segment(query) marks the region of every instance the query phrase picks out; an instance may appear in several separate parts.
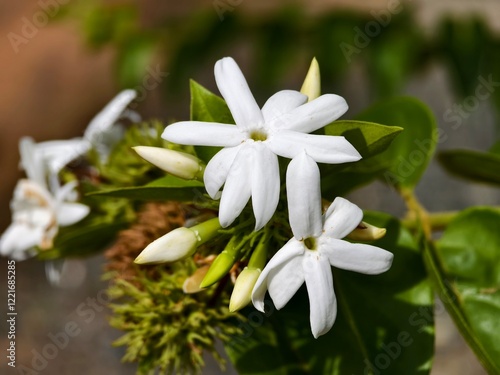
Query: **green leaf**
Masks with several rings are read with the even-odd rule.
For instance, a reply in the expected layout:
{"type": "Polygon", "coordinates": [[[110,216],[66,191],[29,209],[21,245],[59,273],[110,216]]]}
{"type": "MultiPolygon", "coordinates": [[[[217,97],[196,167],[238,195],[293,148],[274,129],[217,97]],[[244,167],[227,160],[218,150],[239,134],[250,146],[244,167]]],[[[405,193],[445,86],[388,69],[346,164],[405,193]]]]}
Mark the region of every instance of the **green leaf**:
{"type": "Polygon", "coordinates": [[[330,124],[325,127],[325,135],[343,136],[351,143],[362,156],[365,159],[375,155],[387,149],[395,138],[403,129],[403,128],[395,126],[387,126],[365,121],[342,120],[344,121],[336,121],[330,124]]]}
{"type": "Polygon", "coordinates": [[[88,194],[94,196],[101,196],[132,199],[137,200],[174,200],[187,202],[191,202],[201,198],[205,192],[203,183],[195,180],[184,180],[174,176],[170,175],[154,181],[146,185],[138,187],[126,187],[95,192],[88,194]]]}
{"type": "MultiPolygon", "coordinates": [[[[234,121],[225,101],[220,97],[214,94],[193,80],[190,81],[191,99],[191,121],[214,122],[229,124],[234,124],[234,121]]],[[[218,147],[199,146],[195,147],[198,157],[208,163],[208,161],[221,149],[218,147]]]]}
{"type": "Polygon", "coordinates": [[[382,165],[390,165],[383,177],[385,181],[398,187],[411,188],[416,186],[431,159],[434,152],[438,136],[435,119],[428,107],[418,100],[410,97],[400,97],[378,103],[358,115],[357,119],[363,121],[371,121],[383,124],[402,127],[404,131],[392,143],[387,150],[371,159],[370,162],[382,165]]]}
{"type": "Polygon", "coordinates": [[[472,208],[461,213],[451,222],[437,244],[438,253],[431,246],[428,258],[440,290],[440,295],[446,295],[445,304],[465,338],[479,359],[490,374],[500,374],[500,358],[498,354],[500,350],[500,322],[499,318],[500,314],[500,233],[497,226],[500,221],[500,212],[490,208],[472,208]]]}
{"type": "Polygon", "coordinates": [[[338,316],[332,331],[315,340],[310,331],[308,298],[304,285],[283,310],[276,311],[268,300],[266,316],[250,308],[246,310],[248,321],[240,324],[246,334],[234,338],[226,348],[230,358],[240,374],[264,375],[315,374],[343,375],[348,374],[417,374],[421,375],[429,373],[432,360],[434,335],[433,320],[433,295],[417,245],[408,231],[395,219],[380,213],[368,213],[363,220],[388,230],[388,236],[372,244],[393,252],[395,256],[391,270],[382,275],[372,276],[334,269],[335,292],[338,300],[338,316]]]}
{"type": "Polygon", "coordinates": [[[486,153],[469,150],[453,150],[439,153],[438,159],[442,166],[449,172],[457,176],[479,182],[494,184],[500,184],[500,155],[493,153],[486,153]]]}

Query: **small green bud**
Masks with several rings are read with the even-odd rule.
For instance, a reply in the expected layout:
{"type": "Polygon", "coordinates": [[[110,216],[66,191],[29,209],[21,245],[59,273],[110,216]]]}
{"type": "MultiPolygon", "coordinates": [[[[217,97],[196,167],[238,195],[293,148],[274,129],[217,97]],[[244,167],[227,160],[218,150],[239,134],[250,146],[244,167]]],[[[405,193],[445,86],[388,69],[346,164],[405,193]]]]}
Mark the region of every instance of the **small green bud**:
{"type": "Polygon", "coordinates": [[[377,240],[385,236],[387,230],[384,228],[379,228],[375,226],[369,224],[362,221],[357,228],[353,230],[350,234],[348,234],[346,238],[355,241],[372,241],[377,240]]]}
{"type": "Polygon", "coordinates": [[[221,227],[218,218],[214,218],[190,228],[182,227],[174,230],[159,238],[148,245],[139,255],[134,262],[138,264],[145,264],[173,262],[184,259],[192,255],[196,251],[197,247],[216,236],[221,227]]]}
{"type": "Polygon", "coordinates": [[[205,288],[210,286],[214,284],[224,277],[231,269],[240,256],[240,251],[241,247],[239,241],[240,238],[236,237],[232,237],[226,246],[226,248],[216,257],[206,275],[200,285],[201,288],[205,288]]]}
{"type": "Polygon", "coordinates": [[[140,146],[132,147],[142,158],[168,173],[187,180],[195,179],[199,180],[203,178],[204,166],[203,162],[199,159],[191,154],[158,147],[140,146]]]}
{"type": "Polygon", "coordinates": [[[229,307],[230,312],[235,312],[242,309],[250,303],[251,299],[252,291],[262,270],[252,267],[245,267],[238,277],[236,281],[231,297],[229,307]]]}
{"type": "Polygon", "coordinates": [[[313,58],[309,69],[300,91],[300,92],[308,97],[308,101],[311,101],[317,98],[321,95],[321,89],[320,70],[319,65],[316,59],[317,58],[313,58]]]}

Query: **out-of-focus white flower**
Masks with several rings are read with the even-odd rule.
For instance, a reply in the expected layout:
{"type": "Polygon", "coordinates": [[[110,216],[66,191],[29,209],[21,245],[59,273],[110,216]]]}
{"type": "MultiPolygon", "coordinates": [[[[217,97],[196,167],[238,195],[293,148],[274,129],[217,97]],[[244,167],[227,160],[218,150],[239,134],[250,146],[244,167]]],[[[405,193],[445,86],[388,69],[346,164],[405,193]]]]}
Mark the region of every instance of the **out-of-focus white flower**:
{"type": "Polygon", "coordinates": [[[44,168],[45,163],[35,143],[30,138],[23,138],[20,143],[21,163],[26,172],[28,178],[20,180],[16,185],[11,203],[12,217],[12,222],[0,238],[0,254],[18,260],[25,259],[36,254],[34,247],[45,249],[51,248],[59,227],[71,225],[83,219],[89,212],[89,208],[82,204],[74,202],[77,196],[75,189],[78,183],[72,181],[61,187],[55,178],[50,178],[50,188],[47,182],[47,175],[44,168]]]}
{"type": "Polygon", "coordinates": [[[219,198],[219,191],[224,184],[219,210],[219,217],[222,227],[230,225],[241,212],[251,197],[256,223],[255,230],[260,229],[271,219],[278,205],[280,186],[278,155],[291,159],[305,150],[316,162],[329,163],[345,163],[359,160],[361,156],[351,144],[342,136],[312,135],[308,134],[332,122],[347,111],[348,105],[342,97],[331,94],[323,95],[307,103],[307,96],[297,91],[285,90],[274,94],[260,110],[239,67],[232,58],[223,58],[215,64],[215,77],[217,85],[233,116],[237,126],[227,124],[191,121],[180,122],[167,126],[162,137],[168,141],[186,145],[216,146],[225,147],[212,158],[205,169],[204,180],[208,194],[214,199],[219,198]]]}
{"type": "Polygon", "coordinates": [[[123,128],[119,126],[115,126],[121,118],[128,118],[134,122],[139,122],[141,118],[138,113],[127,109],[131,102],[136,98],[137,94],[134,90],[128,89],[121,92],[114,98],[91,120],[84,133],[83,137],[80,137],[68,140],[58,140],[42,142],[37,144],[43,158],[47,162],[50,173],[56,174],[65,166],[72,161],[86,154],[90,149],[94,148],[100,156],[101,161],[105,161],[108,158],[111,147],[123,137],[123,128]]]}
{"type": "Polygon", "coordinates": [[[346,270],[373,275],[387,271],[392,264],[393,254],[380,248],[364,244],[354,244],[341,240],[358,227],[363,217],[361,209],[343,198],[337,197],[322,217],[321,212],[321,200],[319,170],[313,159],[303,152],[292,160],[287,171],[287,189],[290,224],[294,235],[270,260],[258,278],[252,293],[253,305],[264,313],[264,297],[267,289],[277,309],[283,308],[304,282],[306,283],[310,305],[310,322],[313,335],[316,338],[328,332],[335,322],[337,311],[337,304],[333,286],[331,266],[346,270]]]}

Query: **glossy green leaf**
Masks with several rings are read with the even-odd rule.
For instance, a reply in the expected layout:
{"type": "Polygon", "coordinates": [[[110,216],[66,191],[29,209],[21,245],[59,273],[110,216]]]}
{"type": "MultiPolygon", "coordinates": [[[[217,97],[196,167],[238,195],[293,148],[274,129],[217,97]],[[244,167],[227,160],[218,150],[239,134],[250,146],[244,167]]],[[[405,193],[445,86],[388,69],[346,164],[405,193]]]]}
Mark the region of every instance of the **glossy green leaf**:
{"type": "Polygon", "coordinates": [[[388,236],[372,244],[393,252],[395,256],[392,269],[383,275],[371,276],[333,269],[335,290],[338,301],[338,315],[333,330],[315,340],[310,331],[308,300],[304,285],[283,310],[276,311],[269,300],[267,304],[266,316],[250,308],[245,310],[249,321],[240,324],[245,334],[236,338],[225,348],[240,374],[264,375],[315,374],[343,375],[348,374],[395,374],[399,375],[428,374],[432,363],[434,334],[433,323],[433,296],[417,246],[409,232],[401,226],[397,220],[381,213],[368,213],[364,220],[378,226],[388,228],[388,236]]]}
{"type": "Polygon", "coordinates": [[[447,296],[445,304],[465,338],[484,366],[490,374],[500,374],[500,338],[498,334],[500,327],[500,235],[499,227],[500,219],[500,212],[491,208],[473,208],[463,212],[451,222],[438,242],[438,252],[429,253],[434,258],[430,258],[442,295],[447,296]]]}
{"type": "MultiPolygon", "coordinates": [[[[193,80],[190,81],[191,98],[191,121],[216,122],[228,124],[234,124],[234,121],[225,101],[220,97],[214,94],[193,80]]],[[[207,162],[221,149],[217,147],[197,146],[195,147],[198,157],[207,162]]]]}
{"type": "Polygon", "coordinates": [[[487,153],[469,150],[453,150],[439,153],[438,159],[442,166],[449,172],[457,176],[479,182],[500,185],[500,155],[493,153],[487,153]]]}
{"type": "Polygon", "coordinates": [[[393,126],[387,126],[369,122],[348,120],[342,120],[333,122],[325,127],[325,135],[343,136],[351,143],[362,156],[364,158],[368,158],[377,154],[387,149],[398,134],[403,130],[401,127],[393,126]]]}
{"type": "Polygon", "coordinates": [[[189,202],[199,199],[203,195],[205,191],[203,183],[195,180],[184,180],[170,175],[154,181],[146,185],[138,187],[126,187],[100,191],[88,194],[94,196],[101,196],[132,199],[137,200],[173,200],[189,202]]]}
{"type": "Polygon", "coordinates": [[[389,167],[382,177],[385,182],[399,187],[412,188],[418,183],[433,155],[438,136],[435,119],[428,107],[418,100],[410,97],[401,97],[381,102],[369,108],[357,116],[357,120],[374,122],[394,126],[405,128],[403,132],[395,139],[387,150],[371,159],[370,162],[375,162],[389,167]]]}

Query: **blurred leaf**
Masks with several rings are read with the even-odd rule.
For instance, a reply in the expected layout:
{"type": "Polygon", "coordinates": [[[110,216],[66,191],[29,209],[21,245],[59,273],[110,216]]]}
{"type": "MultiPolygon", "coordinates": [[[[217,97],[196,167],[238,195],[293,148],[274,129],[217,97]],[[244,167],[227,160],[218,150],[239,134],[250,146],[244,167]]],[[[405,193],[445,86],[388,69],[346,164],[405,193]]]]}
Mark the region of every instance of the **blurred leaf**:
{"type": "Polygon", "coordinates": [[[447,308],[467,341],[484,366],[490,374],[500,374],[500,359],[498,355],[500,348],[500,337],[498,333],[500,329],[500,235],[498,224],[500,220],[500,212],[490,208],[473,208],[463,212],[450,223],[437,244],[439,253],[433,252],[428,253],[430,262],[439,286],[440,295],[446,297],[444,301],[447,308]]]}
{"type": "Polygon", "coordinates": [[[498,141],[490,148],[488,152],[492,154],[499,155],[500,157],[500,141],[498,141]]]}
{"type": "Polygon", "coordinates": [[[157,49],[157,42],[146,34],[138,36],[132,36],[123,42],[123,46],[119,49],[119,53],[116,61],[118,65],[117,71],[119,84],[123,88],[131,88],[135,87],[139,92],[139,96],[146,95],[145,90],[149,90],[150,81],[145,85],[145,80],[151,78],[151,74],[149,69],[152,69],[152,63],[154,55],[157,49]]]}
{"type": "Polygon", "coordinates": [[[442,166],[449,172],[457,176],[479,182],[500,185],[500,155],[493,153],[486,153],[469,150],[453,150],[449,151],[439,152],[438,159],[442,166]]]}
{"type": "MultiPolygon", "coordinates": [[[[403,127],[404,131],[392,143],[388,149],[366,162],[389,166],[383,177],[386,183],[392,184],[398,187],[412,188],[417,185],[433,155],[438,137],[435,119],[428,107],[418,100],[410,97],[400,97],[378,103],[359,114],[356,119],[363,121],[370,121],[386,125],[403,127]]],[[[357,162],[357,167],[365,161],[357,162]]]]}
{"type": "MultiPolygon", "coordinates": [[[[214,94],[193,80],[190,81],[191,98],[191,121],[216,122],[227,124],[234,124],[234,121],[225,101],[220,97],[214,94]]],[[[220,149],[219,147],[198,146],[195,147],[198,157],[207,163],[220,149]]]]}
{"type": "Polygon", "coordinates": [[[126,187],[94,192],[88,195],[133,199],[136,200],[175,200],[185,202],[190,202],[200,198],[205,192],[203,183],[193,180],[184,180],[174,176],[169,175],[143,186],[137,187],[126,187]]]}
{"type": "Polygon", "coordinates": [[[373,244],[395,253],[394,263],[390,271],[378,276],[370,276],[334,269],[335,290],[338,300],[338,318],[331,331],[315,340],[310,331],[307,297],[304,286],[282,310],[268,309],[267,318],[260,313],[247,309],[248,322],[240,324],[245,333],[242,337],[234,337],[232,342],[226,347],[229,356],[240,374],[264,375],[315,374],[343,375],[348,374],[389,374],[421,375],[429,373],[433,355],[434,328],[433,323],[433,294],[416,244],[408,231],[402,227],[397,220],[381,213],[367,213],[364,220],[378,226],[388,228],[387,236],[373,244]]]}
{"type": "Polygon", "coordinates": [[[487,50],[488,33],[484,21],[478,18],[472,18],[463,20],[451,19],[445,20],[441,26],[440,35],[440,45],[437,50],[445,57],[447,62],[451,65],[453,76],[457,82],[456,86],[463,96],[474,94],[474,90],[478,83],[477,80],[482,71],[484,60],[484,54],[487,50]]]}

